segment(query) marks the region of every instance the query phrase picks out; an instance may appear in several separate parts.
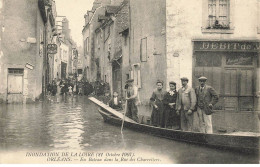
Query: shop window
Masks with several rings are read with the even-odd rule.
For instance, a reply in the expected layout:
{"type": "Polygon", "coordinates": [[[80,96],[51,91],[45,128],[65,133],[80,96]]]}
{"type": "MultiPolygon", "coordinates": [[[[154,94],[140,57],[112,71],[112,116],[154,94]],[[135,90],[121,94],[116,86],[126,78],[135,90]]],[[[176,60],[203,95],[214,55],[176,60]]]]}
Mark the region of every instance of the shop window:
{"type": "Polygon", "coordinates": [[[253,65],[253,55],[241,53],[230,53],[230,54],[226,56],[226,65],[244,65],[242,66],[249,65],[253,65]]]}
{"type": "Polygon", "coordinates": [[[213,53],[215,52],[210,53],[206,52],[200,52],[202,53],[197,53],[196,56],[196,66],[201,67],[217,67],[221,66],[221,62],[222,56],[218,53],[213,53]]]}
{"type": "Polygon", "coordinates": [[[146,62],[147,60],[147,38],[143,38],[142,40],[141,38],[141,43],[140,54],[140,58],[142,62],[146,62]]]}
{"type": "Polygon", "coordinates": [[[208,0],[208,29],[228,29],[230,28],[229,21],[229,0],[208,0]]]}

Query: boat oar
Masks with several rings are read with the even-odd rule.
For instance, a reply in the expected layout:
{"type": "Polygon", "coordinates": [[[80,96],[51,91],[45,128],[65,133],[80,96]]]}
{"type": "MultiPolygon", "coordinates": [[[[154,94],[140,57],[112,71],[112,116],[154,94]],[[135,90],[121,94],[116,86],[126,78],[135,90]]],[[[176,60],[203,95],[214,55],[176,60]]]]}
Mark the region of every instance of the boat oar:
{"type": "Polygon", "coordinates": [[[126,99],[125,108],[124,114],[121,127],[121,134],[122,134],[124,122],[125,121],[125,117],[127,109],[127,104],[128,106],[127,101],[126,99]]]}

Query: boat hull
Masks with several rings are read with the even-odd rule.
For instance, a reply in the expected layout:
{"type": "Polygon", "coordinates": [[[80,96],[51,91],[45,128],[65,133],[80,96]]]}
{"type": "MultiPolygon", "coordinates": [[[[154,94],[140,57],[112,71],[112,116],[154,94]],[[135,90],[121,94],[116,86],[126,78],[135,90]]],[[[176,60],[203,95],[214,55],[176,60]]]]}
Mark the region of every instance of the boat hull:
{"type": "MultiPolygon", "coordinates": [[[[127,128],[144,133],[145,133],[157,136],[174,140],[187,142],[196,144],[205,145],[207,146],[225,150],[231,150],[248,153],[259,154],[259,136],[243,136],[220,134],[208,134],[196,132],[190,132],[170,129],[151,126],[149,125],[141,124],[133,122],[124,121],[124,127],[127,128]]],[[[99,112],[102,116],[105,122],[115,125],[120,126],[122,125],[122,119],[118,118],[114,116],[102,109],[98,109],[99,112]]]]}

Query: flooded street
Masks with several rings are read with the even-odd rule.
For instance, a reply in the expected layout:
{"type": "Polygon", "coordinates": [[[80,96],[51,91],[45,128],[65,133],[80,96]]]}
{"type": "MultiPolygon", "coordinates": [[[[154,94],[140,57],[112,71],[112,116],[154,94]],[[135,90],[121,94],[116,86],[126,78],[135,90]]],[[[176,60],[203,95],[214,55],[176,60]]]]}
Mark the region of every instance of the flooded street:
{"type": "Polygon", "coordinates": [[[109,150],[110,152],[124,150],[142,153],[149,153],[166,157],[172,163],[258,163],[258,155],[250,155],[215,149],[165,139],[124,129],[123,137],[120,132],[120,128],[109,124],[105,124],[100,114],[96,111],[97,107],[93,104],[85,97],[79,97],[56,97],[49,101],[35,104],[28,104],[24,105],[20,104],[0,105],[0,151],[33,151],[37,150],[52,151],[67,150],[90,151],[98,151],[109,150]]]}

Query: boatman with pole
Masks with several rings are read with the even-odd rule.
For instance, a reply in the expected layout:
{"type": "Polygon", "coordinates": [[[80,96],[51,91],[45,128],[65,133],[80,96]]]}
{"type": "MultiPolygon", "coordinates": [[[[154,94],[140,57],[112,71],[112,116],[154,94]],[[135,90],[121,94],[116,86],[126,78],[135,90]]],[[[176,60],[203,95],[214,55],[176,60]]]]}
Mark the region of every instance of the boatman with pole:
{"type": "Polygon", "coordinates": [[[138,110],[137,106],[138,100],[138,88],[135,84],[134,86],[134,80],[132,79],[130,79],[126,81],[126,91],[127,89],[126,94],[127,94],[126,98],[127,102],[127,107],[126,116],[132,119],[137,122],[138,122],[138,110]]]}
{"type": "Polygon", "coordinates": [[[208,85],[206,85],[207,78],[203,76],[198,79],[200,83],[200,87],[199,85],[195,90],[197,98],[197,112],[199,119],[199,128],[200,132],[205,133],[213,133],[212,122],[212,120],[213,106],[217,103],[219,98],[217,93],[216,93],[215,89],[208,85]]]}

